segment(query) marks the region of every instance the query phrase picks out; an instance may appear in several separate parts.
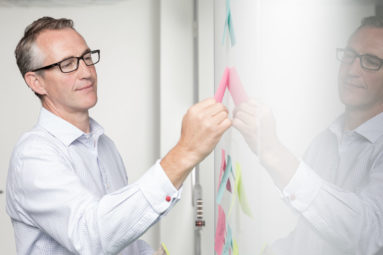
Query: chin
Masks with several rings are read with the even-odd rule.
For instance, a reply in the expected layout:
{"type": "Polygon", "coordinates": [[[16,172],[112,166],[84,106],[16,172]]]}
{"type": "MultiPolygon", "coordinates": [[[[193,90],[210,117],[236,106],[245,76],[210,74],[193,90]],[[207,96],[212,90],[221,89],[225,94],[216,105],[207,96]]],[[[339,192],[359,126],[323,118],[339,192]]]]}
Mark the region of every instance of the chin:
{"type": "Polygon", "coordinates": [[[89,109],[95,106],[97,102],[98,98],[97,99],[97,95],[91,98],[87,98],[87,100],[84,100],[83,103],[83,108],[89,109]]]}

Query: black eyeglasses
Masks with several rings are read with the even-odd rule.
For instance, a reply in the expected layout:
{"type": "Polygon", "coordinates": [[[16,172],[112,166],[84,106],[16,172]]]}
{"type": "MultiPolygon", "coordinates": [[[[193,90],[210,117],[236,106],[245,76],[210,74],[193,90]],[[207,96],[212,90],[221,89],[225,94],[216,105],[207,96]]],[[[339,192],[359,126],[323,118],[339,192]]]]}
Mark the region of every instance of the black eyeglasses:
{"type": "Polygon", "coordinates": [[[78,57],[72,57],[68,58],[56,63],[43,67],[32,70],[32,72],[35,72],[52,68],[56,66],[58,66],[62,73],[69,73],[77,70],[79,65],[79,61],[82,59],[87,66],[91,66],[97,64],[100,60],[100,50],[94,50],[84,53],[82,56],[78,57]]]}
{"type": "Polygon", "coordinates": [[[367,70],[378,71],[381,67],[383,63],[383,59],[380,58],[376,56],[369,54],[362,54],[364,55],[359,54],[353,50],[351,49],[339,49],[338,47],[337,52],[337,59],[343,63],[348,64],[352,64],[355,59],[355,58],[359,58],[361,67],[367,70]]]}

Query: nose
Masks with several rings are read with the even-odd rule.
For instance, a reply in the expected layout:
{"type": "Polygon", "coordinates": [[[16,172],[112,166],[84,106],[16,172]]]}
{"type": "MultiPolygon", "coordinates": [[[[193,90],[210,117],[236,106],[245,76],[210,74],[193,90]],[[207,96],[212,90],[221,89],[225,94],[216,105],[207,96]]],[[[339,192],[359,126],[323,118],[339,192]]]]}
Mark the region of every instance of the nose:
{"type": "Polygon", "coordinates": [[[355,58],[351,64],[348,64],[347,69],[348,72],[346,72],[350,75],[356,76],[359,75],[362,70],[361,64],[360,60],[361,61],[360,57],[355,57],[355,58]]]}
{"type": "Polygon", "coordinates": [[[77,70],[79,74],[80,76],[81,74],[81,78],[86,78],[90,77],[92,73],[91,69],[95,67],[93,66],[87,66],[82,58],[81,60],[80,58],[79,63],[78,70],[77,70]]]}

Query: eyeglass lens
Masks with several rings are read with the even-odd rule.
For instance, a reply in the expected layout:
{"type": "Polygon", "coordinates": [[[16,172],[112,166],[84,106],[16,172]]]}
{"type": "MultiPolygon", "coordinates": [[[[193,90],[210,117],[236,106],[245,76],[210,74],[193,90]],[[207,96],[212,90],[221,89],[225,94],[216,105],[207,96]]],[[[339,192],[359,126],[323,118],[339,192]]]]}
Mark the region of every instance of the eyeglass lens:
{"type": "Polygon", "coordinates": [[[377,57],[370,55],[359,55],[353,51],[351,50],[344,49],[342,50],[338,50],[338,59],[342,62],[348,64],[352,64],[356,57],[360,58],[360,63],[361,67],[370,70],[378,70],[381,66],[381,60],[377,57]]]}
{"type": "Polygon", "coordinates": [[[99,60],[99,52],[97,51],[93,52],[91,52],[87,53],[80,58],[73,57],[65,60],[60,63],[60,68],[62,71],[63,72],[70,72],[75,70],[79,67],[78,66],[80,59],[84,59],[83,60],[87,66],[90,66],[96,64],[99,60]]]}

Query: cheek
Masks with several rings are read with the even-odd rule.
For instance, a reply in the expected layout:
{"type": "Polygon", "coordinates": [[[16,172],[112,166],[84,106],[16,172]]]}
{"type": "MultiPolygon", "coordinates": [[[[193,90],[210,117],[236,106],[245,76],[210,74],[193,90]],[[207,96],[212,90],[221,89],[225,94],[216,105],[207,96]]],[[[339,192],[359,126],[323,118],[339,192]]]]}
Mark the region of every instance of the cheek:
{"type": "Polygon", "coordinates": [[[350,69],[346,66],[347,65],[341,64],[339,68],[338,75],[338,83],[341,83],[347,75],[348,73],[348,69],[350,69]]]}
{"type": "Polygon", "coordinates": [[[378,92],[383,90],[383,74],[380,73],[378,74],[365,75],[364,78],[365,84],[366,84],[369,91],[374,92],[378,92]]]}
{"type": "Polygon", "coordinates": [[[48,93],[56,97],[68,97],[73,90],[73,86],[74,82],[70,77],[66,77],[63,79],[57,79],[53,80],[48,84],[47,89],[48,93]]]}

